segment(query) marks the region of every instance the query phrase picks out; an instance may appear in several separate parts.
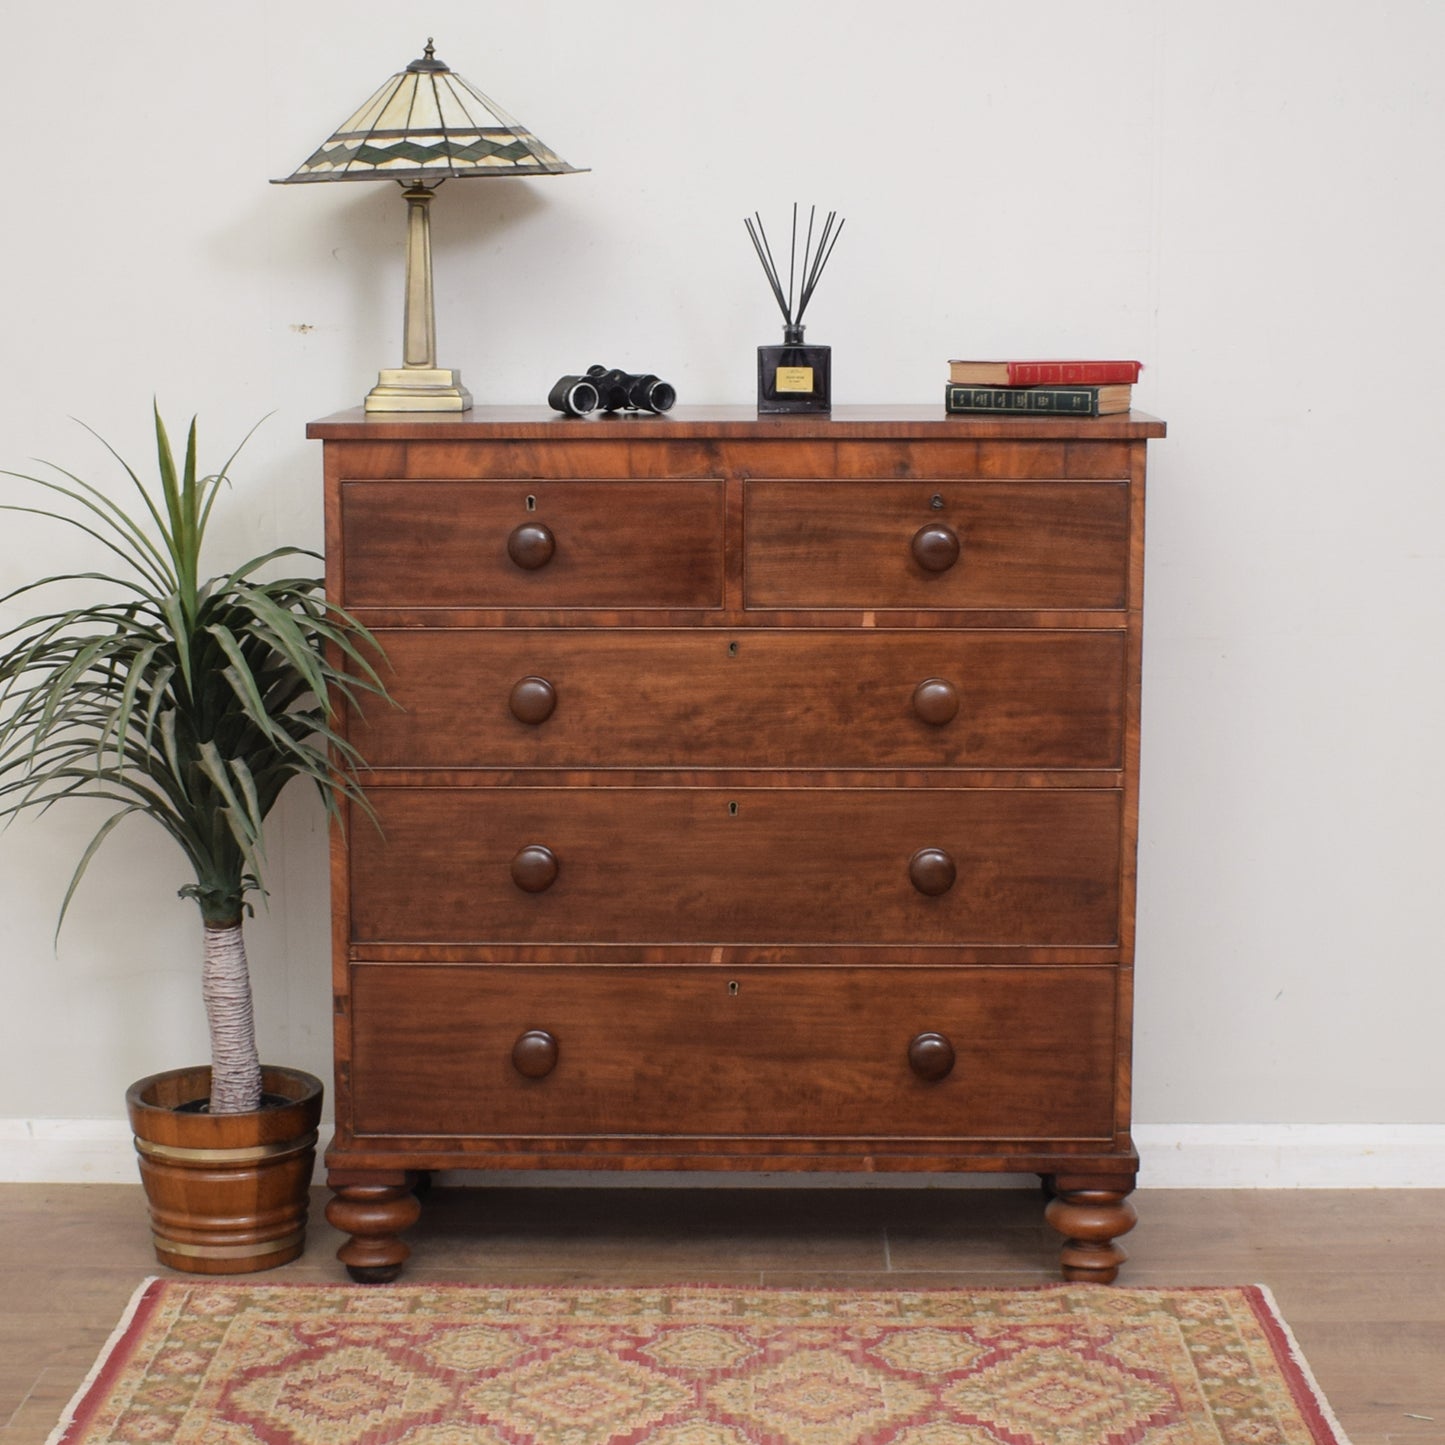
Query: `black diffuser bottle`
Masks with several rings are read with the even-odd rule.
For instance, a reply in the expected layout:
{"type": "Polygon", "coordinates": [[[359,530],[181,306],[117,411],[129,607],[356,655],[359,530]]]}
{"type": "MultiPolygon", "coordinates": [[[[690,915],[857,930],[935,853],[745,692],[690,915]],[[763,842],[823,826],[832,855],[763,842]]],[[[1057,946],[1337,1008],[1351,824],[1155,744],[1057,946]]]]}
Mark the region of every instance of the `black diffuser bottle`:
{"type": "Polygon", "coordinates": [[[758,347],[758,413],[763,414],[825,414],[831,411],[831,346],[805,343],[802,316],[843,225],[830,211],[819,236],[816,251],[813,246],[815,207],[810,212],[801,265],[802,284],[795,316],[793,309],[794,289],[797,276],[797,207],[795,203],[789,259],[788,288],[785,294],[760,218],[744,220],[784,320],[784,343],[758,347]]]}
{"type": "Polygon", "coordinates": [[[758,413],[828,413],[831,408],[831,347],[827,345],[806,345],[803,339],[804,325],[796,323],[785,326],[783,345],[766,345],[758,347],[758,413]]]}

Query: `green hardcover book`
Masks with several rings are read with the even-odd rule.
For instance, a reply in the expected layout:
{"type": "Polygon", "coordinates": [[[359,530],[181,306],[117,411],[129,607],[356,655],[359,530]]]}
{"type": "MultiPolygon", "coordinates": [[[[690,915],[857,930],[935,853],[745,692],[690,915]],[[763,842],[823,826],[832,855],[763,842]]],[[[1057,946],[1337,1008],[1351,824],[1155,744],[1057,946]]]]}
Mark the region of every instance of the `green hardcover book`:
{"type": "Polygon", "coordinates": [[[996,387],[947,383],[945,394],[945,409],[948,414],[1052,414],[1078,416],[1098,416],[1128,412],[1132,387],[1128,385],[996,387]]]}

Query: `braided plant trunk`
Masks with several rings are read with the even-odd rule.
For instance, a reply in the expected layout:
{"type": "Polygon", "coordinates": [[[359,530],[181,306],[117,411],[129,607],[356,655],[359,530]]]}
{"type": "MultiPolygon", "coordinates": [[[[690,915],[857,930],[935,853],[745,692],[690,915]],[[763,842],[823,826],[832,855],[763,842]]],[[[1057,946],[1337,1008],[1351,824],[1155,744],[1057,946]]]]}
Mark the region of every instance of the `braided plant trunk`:
{"type": "Polygon", "coordinates": [[[261,1108],[262,1090],[260,1065],[256,1045],[250,979],[240,918],[229,922],[205,922],[202,991],[207,1015],[212,1055],[212,1088],[209,1111],[213,1114],[250,1112],[261,1108]]]}

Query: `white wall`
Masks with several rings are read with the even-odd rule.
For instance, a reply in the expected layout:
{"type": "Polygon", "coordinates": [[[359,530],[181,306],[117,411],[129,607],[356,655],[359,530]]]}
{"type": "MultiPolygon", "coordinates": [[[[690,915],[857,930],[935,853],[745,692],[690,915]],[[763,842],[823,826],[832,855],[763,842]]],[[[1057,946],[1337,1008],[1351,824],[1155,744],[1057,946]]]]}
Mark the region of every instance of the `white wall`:
{"type": "MultiPolygon", "coordinates": [[[[1440,939],[1445,488],[1441,161],[1445,9],[1433,3],[1068,3],[635,0],[606,23],[574,4],[185,3],[8,5],[0,21],[8,217],[0,232],[0,467],[45,456],[119,489],[118,475],[72,415],[143,463],[152,394],[179,424],[195,410],[212,464],[264,413],[215,528],[217,563],[288,540],[320,545],[320,448],[301,436],[307,419],[358,402],[379,367],[399,364],[403,208],[393,186],[271,187],[432,33],[442,57],[591,175],[444,187],[434,208],[441,364],[458,367],[479,402],[540,402],[554,377],[597,360],[660,372],[687,401],[749,402],[754,349],[778,324],[740,220],[755,207],[780,222],[793,198],[839,209],[849,223],[810,313],[810,337],[834,344],[837,401],[934,401],[950,355],[1122,354],[1148,362],[1137,401],[1171,425],[1151,456],[1136,1111],[1143,1124],[1445,1124],[1445,969],[1440,939]]],[[[129,823],[96,861],[55,952],[51,934],[71,863],[103,812],[77,806],[0,835],[0,1120],[118,1119],[127,1081],[203,1056],[194,908],[173,899],[186,874],[167,841],[129,823]]],[[[319,805],[297,793],[273,830],[272,904],[250,930],[265,1055],[328,1073],[326,859],[319,805]]],[[[10,516],[0,522],[0,590],[88,556],[51,532],[10,516]]]]}

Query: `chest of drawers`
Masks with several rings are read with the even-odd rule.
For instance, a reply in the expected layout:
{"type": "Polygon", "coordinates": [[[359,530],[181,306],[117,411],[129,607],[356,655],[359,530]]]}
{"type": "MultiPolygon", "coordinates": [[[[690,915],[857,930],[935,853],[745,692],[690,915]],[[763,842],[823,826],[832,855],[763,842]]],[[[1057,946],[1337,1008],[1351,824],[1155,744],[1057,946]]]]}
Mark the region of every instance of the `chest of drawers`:
{"type": "Polygon", "coordinates": [[[532,409],[483,408],[460,417],[339,414],[308,428],[325,446],[328,588],[385,646],[396,705],[343,720],[364,758],[377,825],[355,812],[333,839],[336,1136],[327,1161],[343,1262],[362,1281],[394,1278],[406,1256],[417,1172],[451,1168],[1038,1172],[1046,1180],[1066,1278],[1112,1280],[1133,1218],[1129,1083],[1145,448],[1164,426],[1140,415],[1087,421],[941,418],[934,408],[838,409],[831,418],[773,417],[725,407],[571,421],[532,409]]]}

